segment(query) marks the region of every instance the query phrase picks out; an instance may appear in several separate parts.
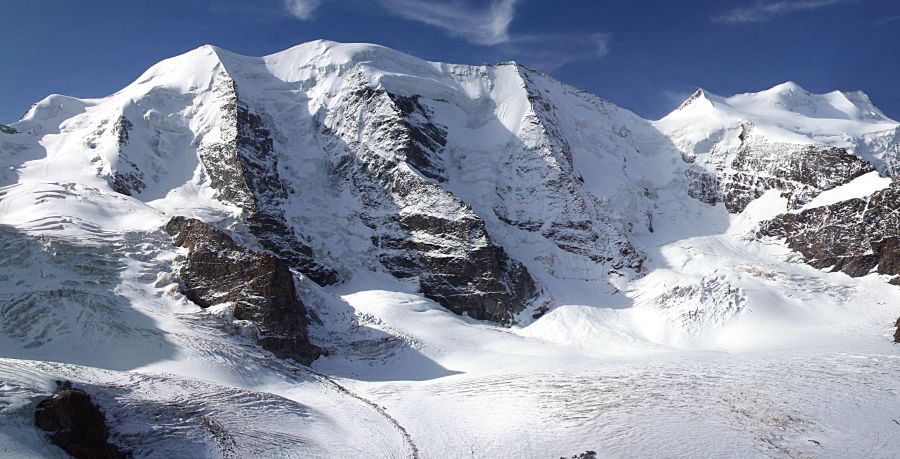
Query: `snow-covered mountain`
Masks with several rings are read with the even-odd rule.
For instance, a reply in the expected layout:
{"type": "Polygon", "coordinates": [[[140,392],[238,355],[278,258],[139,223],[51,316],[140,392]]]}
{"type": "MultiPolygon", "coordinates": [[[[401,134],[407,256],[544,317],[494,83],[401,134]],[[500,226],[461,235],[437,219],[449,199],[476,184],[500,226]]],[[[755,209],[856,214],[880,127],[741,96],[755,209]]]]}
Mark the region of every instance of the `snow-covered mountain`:
{"type": "MultiPolygon", "coordinates": [[[[209,45],[158,63],[121,91],[99,100],[53,95],[34,105],[20,122],[0,128],[0,350],[0,452],[18,457],[62,455],[32,423],[36,405],[67,380],[105,415],[110,444],[137,457],[205,456],[222,457],[464,457],[559,457],[592,450],[611,455],[722,455],[724,442],[736,455],[890,455],[900,450],[895,424],[900,358],[892,344],[900,293],[891,283],[900,270],[894,177],[900,169],[900,129],[861,92],[812,94],[793,83],[726,98],[700,90],[662,120],[652,121],[516,63],[473,66],[427,62],[380,46],[314,41],[265,57],[246,57],[209,45]]],[[[78,399],[66,385],[53,400],[78,399]]]]}

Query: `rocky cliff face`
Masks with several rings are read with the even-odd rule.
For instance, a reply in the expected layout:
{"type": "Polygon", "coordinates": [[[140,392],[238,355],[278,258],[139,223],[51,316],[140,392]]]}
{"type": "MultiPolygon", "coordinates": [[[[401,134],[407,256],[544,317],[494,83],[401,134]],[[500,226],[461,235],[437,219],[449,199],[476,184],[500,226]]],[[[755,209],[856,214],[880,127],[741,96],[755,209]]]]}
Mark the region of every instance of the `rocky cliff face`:
{"type": "Polygon", "coordinates": [[[900,188],[893,186],[867,197],[849,200],[830,205],[808,209],[798,213],[786,213],[760,225],[759,235],[785,239],[790,248],[801,253],[807,263],[817,268],[830,268],[836,271],[841,271],[855,277],[875,272],[892,276],[900,275],[900,220],[897,215],[900,205],[900,188]]]}
{"type": "Polygon", "coordinates": [[[722,172],[719,180],[724,203],[729,212],[737,213],[745,209],[749,203],[771,189],[779,190],[786,197],[790,208],[799,208],[820,193],[846,183],[855,178],[875,170],[874,166],[854,155],[850,154],[844,149],[810,145],[794,145],[750,140],[748,134],[734,158],[722,172]]]}
{"type": "MultiPolygon", "coordinates": [[[[715,148],[704,160],[705,167],[692,166],[685,169],[689,196],[708,204],[723,202],[729,213],[738,213],[744,210],[748,204],[770,190],[778,190],[788,201],[789,208],[795,209],[801,207],[821,192],[837,187],[876,169],[873,165],[844,149],[818,145],[795,144],[768,140],[763,136],[755,134],[752,123],[743,122],[738,137],[739,145],[732,150],[715,148]]],[[[687,160],[692,163],[697,159],[688,155],[687,160]]]]}
{"type": "Polygon", "coordinates": [[[347,80],[341,91],[345,96],[337,103],[341,108],[325,118],[320,135],[327,149],[335,158],[331,172],[338,187],[347,187],[359,200],[363,209],[360,217],[374,232],[372,243],[377,249],[378,259],[390,273],[400,278],[417,278],[422,292],[452,311],[479,319],[509,323],[535,293],[534,283],[525,267],[508,256],[503,248],[493,243],[483,221],[470,206],[442,188],[439,183],[446,181],[443,165],[439,159],[446,141],[446,129],[431,120],[429,110],[420,104],[418,96],[401,96],[369,85],[361,73],[347,80]]]}
{"type": "Polygon", "coordinates": [[[204,308],[225,303],[233,304],[233,314],[236,319],[252,322],[258,329],[257,340],[263,347],[277,354],[308,364],[320,354],[320,350],[309,342],[307,311],[297,294],[289,263],[270,254],[252,251],[239,245],[225,233],[199,220],[175,216],[166,226],[166,231],[173,236],[175,245],[188,249],[188,254],[179,272],[183,285],[183,292],[191,301],[204,308]]]}
{"type": "Polygon", "coordinates": [[[253,113],[245,103],[240,100],[235,81],[223,72],[218,78],[213,90],[221,111],[221,119],[218,126],[220,141],[203,145],[198,151],[198,155],[210,180],[211,187],[218,191],[217,199],[235,205],[244,211],[244,217],[250,232],[256,236],[263,247],[283,259],[322,286],[337,283],[337,272],[314,259],[311,248],[302,243],[292,227],[285,220],[283,206],[288,196],[287,187],[279,175],[279,162],[270,133],[259,116],[253,113]]]}
{"type": "Polygon", "coordinates": [[[144,182],[144,174],[136,164],[129,159],[125,150],[129,141],[129,131],[135,126],[123,115],[117,119],[112,128],[112,134],[118,147],[118,162],[116,170],[111,173],[111,185],[114,190],[120,193],[130,196],[134,193],[138,193],[143,190],[146,186],[144,182]]]}

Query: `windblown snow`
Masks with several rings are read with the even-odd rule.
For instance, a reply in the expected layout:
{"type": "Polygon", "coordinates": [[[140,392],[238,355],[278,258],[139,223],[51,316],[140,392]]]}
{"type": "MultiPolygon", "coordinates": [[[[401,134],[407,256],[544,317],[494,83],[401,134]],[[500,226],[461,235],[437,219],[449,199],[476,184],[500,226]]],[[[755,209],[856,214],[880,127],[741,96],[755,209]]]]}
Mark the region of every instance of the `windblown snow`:
{"type": "Polygon", "coordinates": [[[475,66],[427,62],[380,46],[315,41],[264,57],[246,57],[209,45],[158,63],[118,93],[96,100],[49,95],[0,137],[0,457],[66,457],[33,426],[34,407],[64,379],[90,393],[109,421],[112,442],[140,457],[568,457],[592,449],[601,457],[892,457],[900,455],[900,349],[891,343],[900,308],[900,289],[878,272],[860,277],[810,267],[781,241],[756,236],[759,224],[783,213],[833,205],[889,188],[900,164],[900,125],[883,114],[863,92],[809,93],[792,81],[758,93],[722,97],[700,90],[666,118],[654,122],[515,63],[475,66]],[[312,342],[326,352],[309,366],[278,357],[255,344],[252,326],[233,317],[231,304],[202,309],[184,296],[178,274],[186,255],[162,229],[172,216],[194,217],[224,230],[250,249],[271,251],[246,216],[267,208],[319,263],[336,271],[339,282],[321,286],[295,268],[295,284],[309,313],[312,342]],[[526,268],[535,290],[504,325],[455,314],[428,292],[428,276],[489,249],[526,268]],[[243,134],[223,108],[232,96],[271,139],[270,156],[257,160],[283,187],[242,175],[258,202],[246,204],[240,192],[223,188],[206,152],[243,134]],[[799,154],[818,159],[820,149],[846,150],[847,180],[807,180],[809,174],[782,174],[799,154]],[[400,276],[391,263],[415,252],[432,271],[400,276]],[[467,238],[451,239],[440,222],[466,222],[467,238]],[[746,183],[747,174],[772,180],[746,183]],[[405,221],[429,222],[411,230],[405,221]]]}

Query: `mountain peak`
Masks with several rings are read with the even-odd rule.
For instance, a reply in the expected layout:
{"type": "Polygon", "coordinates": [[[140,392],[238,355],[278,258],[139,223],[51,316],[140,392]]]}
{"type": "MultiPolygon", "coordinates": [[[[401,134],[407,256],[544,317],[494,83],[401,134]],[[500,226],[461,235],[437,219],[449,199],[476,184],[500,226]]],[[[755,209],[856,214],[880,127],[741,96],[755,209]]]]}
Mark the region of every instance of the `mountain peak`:
{"type": "Polygon", "coordinates": [[[698,88],[695,92],[683,101],[678,107],[675,111],[681,111],[685,109],[695,102],[699,100],[704,99],[708,100],[706,93],[702,88],[698,88]]]}
{"type": "Polygon", "coordinates": [[[803,120],[832,120],[865,124],[874,129],[883,124],[897,124],[875,106],[869,97],[864,92],[858,91],[843,92],[837,90],[824,94],[818,94],[808,91],[794,81],[787,81],[762,91],[743,93],[728,97],[717,96],[703,89],[698,89],[675,110],[667,116],[697,115],[732,118],[755,121],[765,124],[771,121],[777,124],[796,125],[803,120]]]}
{"type": "Polygon", "coordinates": [[[786,81],[786,82],[776,85],[769,89],[762,92],[771,93],[776,93],[780,94],[796,92],[805,93],[810,93],[802,87],[797,83],[793,81],[786,81]]]}
{"type": "Polygon", "coordinates": [[[302,68],[329,69],[345,69],[360,65],[372,66],[386,72],[406,74],[417,73],[432,75],[436,72],[436,64],[423,60],[419,58],[381,45],[365,43],[343,43],[321,39],[300,44],[282,51],[261,57],[270,70],[287,81],[294,81],[295,72],[302,68]]]}
{"type": "Polygon", "coordinates": [[[720,111],[727,108],[727,103],[726,99],[702,88],[699,88],[683,101],[670,115],[677,114],[693,113],[699,111],[705,112],[711,110],[716,111],[720,111]]]}
{"type": "Polygon", "coordinates": [[[850,92],[834,91],[824,94],[818,94],[808,91],[793,81],[789,81],[760,92],[740,94],[727,98],[728,104],[743,112],[765,115],[771,115],[781,113],[782,117],[792,114],[810,118],[859,121],[870,122],[893,122],[882,113],[863,92],[850,92]]]}

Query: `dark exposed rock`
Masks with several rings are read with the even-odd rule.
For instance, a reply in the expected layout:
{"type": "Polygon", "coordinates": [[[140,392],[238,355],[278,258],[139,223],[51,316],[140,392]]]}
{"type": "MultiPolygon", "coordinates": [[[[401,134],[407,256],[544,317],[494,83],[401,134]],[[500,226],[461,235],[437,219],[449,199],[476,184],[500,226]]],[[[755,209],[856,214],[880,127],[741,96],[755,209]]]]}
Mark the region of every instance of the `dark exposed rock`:
{"type": "Polygon", "coordinates": [[[712,174],[708,173],[702,169],[697,167],[689,167],[685,172],[687,183],[687,192],[689,196],[697,200],[706,204],[713,205],[722,201],[719,182],[717,178],[712,174]]]}
{"type": "Polygon", "coordinates": [[[116,169],[112,174],[111,179],[111,186],[117,192],[129,196],[142,191],[147,186],[144,182],[144,175],[133,161],[129,160],[126,150],[129,139],[129,134],[134,125],[124,116],[120,116],[112,128],[112,132],[116,139],[118,146],[118,157],[116,169]]]}
{"type": "Polygon", "coordinates": [[[224,75],[215,90],[222,101],[221,116],[222,142],[205,145],[198,152],[213,189],[218,190],[218,199],[238,206],[245,212],[246,222],[250,230],[258,239],[261,246],[279,257],[320,285],[329,285],[338,282],[337,272],[313,259],[312,249],[303,243],[293,229],[285,220],[283,205],[288,195],[287,188],[278,173],[279,164],[271,134],[259,116],[240,100],[235,82],[224,75]]]}
{"type": "Polygon", "coordinates": [[[104,459],[127,458],[131,456],[122,451],[116,446],[108,442],[109,431],[104,414],[100,410],[92,401],[90,395],[79,389],[73,388],[66,382],[54,395],[40,402],[35,412],[35,425],[48,433],[49,440],[76,459],[104,459]]]}
{"type": "Polygon", "coordinates": [[[420,95],[402,96],[388,92],[387,94],[404,118],[401,124],[403,128],[401,136],[405,136],[398,151],[405,161],[425,176],[440,182],[446,181],[445,172],[439,158],[438,153],[446,146],[446,127],[436,125],[430,118],[430,112],[419,103],[420,95]]]}
{"type": "Polygon", "coordinates": [[[900,275],[900,219],[897,214],[900,209],[900,188],[896,185],[877,192],[867,198],[849,200],[826,206],[809,209],[801,212],[784,214],[761,224],[758,235],[784,238],[791,249],[801,253],[807,263],[817,268],[830,268],[835,271],[841,271],[855,277],[866,275],[873,271],[892,276],[900,275]]]}
{"type": "MultiPolygon", "coordinates": [[[[491,243],[484,222],[470,211],[464,217],[453,219],[416,213],[387,217],[365,216],[378,231],[378,236],[372,241],[380,250],[378,258],[390,273],[400,278],[417,277],[423,294],[455,313],[462,314],[481,320],[489,320],[501,323],[511,323],[514,314],[522,310],[535,292],[535,285],[523,264],[509,258],[502,248],[491,243]]],[[[391,180],[397,192],[444,193],[438,187],[424,183],[412,183],[402,184],[402,180],[391,180]]],[[[367,199],[374,201],[380,199],[389,200],[382,188],[362,183],[369,180],[364,174],[354,174],[353,179],[361,190],[368,190],[367,199]]],[[[456,201],[454,197],[448,195],[443,197],[454,200],[454,204],[468,210],[463,204],[456,201]]]]}
{"type": "Polygon", "coordinates": [[[16,134],[18,131],[16,129],[6,125],[2,124],[0,124],[0,133],[11,134],[16,134]]]}
{"type": "Polygon", "coordinates": [[[894,336],[894,342],[896,343],[900,343],[900,318],[898,318],[895,324],[895,328],[896,328],[894,336]]]}
{"type": "Polygon", "coordinates": [[[596,459],[597,457],[596,451],[588,450],[578,454],[574,455],[569,458],[564,457],[560,457],[560,459],[596,459]]]}
{"type": "Polygon", "coordinates": [[[707,97],[705,93],[702,89],[697,89],[694,93],[682,102],[676,110],[677,111],[683,110],[685,109],[698,99],[707,97]]]}
{"type": "MultiPolygon", "coordinates": [[[[738,213],[744,210],[748,204],[770,189],[779,190],[786,197],[791,208],[799,208],[821,192],[846,183],[855,178],[876,169],[873,165],[852,154],[848,153],[845,149],[811,145],[799,146],[753,142],[751,134],[742,133],[743,142],[730,166],[724,173],[720,181],[725,205],[729,212],[738,213]]],[[[745,126],[745,131],[749,132],[749,128],[745,126]]]]}
{"type": "Polygon", "coordinates": [[[349,82],[354,87],[341,92],[347,95],[341,106],[347,111],[340,120],[346,124],[323,129],[325,148],[334,153],[333,175],[338,186],[349,186],[366,210],[360,217],[373,231],[372,241],[379,261],[393,275],[400,278],[417,278],[423,294],[458,314],[465,314],[478,319],[509,323],[534,295],[536,287],[523,264],[509,258],[502,248],[492,243],[483,220],[465,203],[436,184],[444,180],[438,152],[445,142],[443,128],[430,121],[428,110],[420,104],[418,96],[402,97],[368,85],[363,77],[349,82]],[[335,129],[352,134],[341,139],[335,129]],[[389,147],[389,155],[373,149],[389,147]]]}
{"type": "Polygon", "coordinates": [[[179,273],[183,283],[183,294],[202,308],[224,303],[234,303],[234,318],[254,322],[259,330],[257,339],[263,347],[279,355],[292,358],[307,365],[319,356],[320,350],[309,342],[307,312],[305,306],[298,298],[293,277],[288,263],[270,254],[252,251],[239,245],[225,233],[199,220],[175,216],[166,226],[166,231],[173,236],[175,245],[189,249],[187,258],[179,273]]]}
{"type": "MultiPolygon", "coordinates": [[[[477,319],[508,323],[512,321],[512,314],[520,311],[535,292],[533,281],[523,265],[509,258],[501,247],[490,243],[470,248],[464,257],[440,257],[424,255],[419,259],[427,269],[419,274],[423,294],[458,314],[464,314],[477,319]]],[[[432,234],[452,234],[464,240],[475,234],[478,239],[487,235],[483,220],[472,218],[452,221],[424,215],[409,215],[401,218],[401,225],[409,231],[420,231],[432,234]]],[[[441,247],[430,247],[427,243],[413,242],[412,246],[421,254],[431,254],[440,251],[441,247]]]]}

